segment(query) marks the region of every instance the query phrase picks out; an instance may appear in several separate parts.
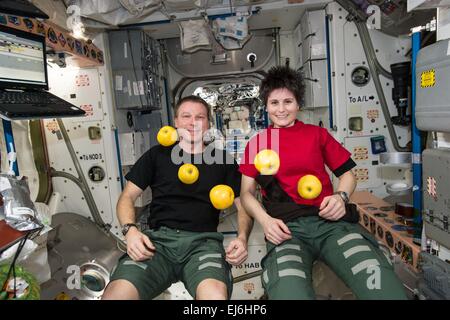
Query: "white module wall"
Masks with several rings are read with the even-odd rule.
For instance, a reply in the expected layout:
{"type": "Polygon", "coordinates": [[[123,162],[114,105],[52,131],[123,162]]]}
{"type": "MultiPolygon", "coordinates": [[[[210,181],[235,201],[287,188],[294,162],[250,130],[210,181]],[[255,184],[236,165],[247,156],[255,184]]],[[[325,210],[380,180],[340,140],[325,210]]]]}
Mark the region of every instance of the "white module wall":
{"type": "Polygon", "coordinates": [[[302,67],[303,63],[303,59],[301,50],[302,40],[301,24],[299,23],[296,27],[293,32],[292,38],[294,49],[294,64],[291,66],[297,69],[298,69],[302,67]]]}
{"type": "MultiPolygon", "coordinates": [[[[113,122],[112,103],[109,71],[104,67],[82,69],[73,67],[61,68],[53,66],[49,70],[49,77],[50,91],[55,94],[80,107],[86,111],[85,117],[62,119],[89,187],[99,212],[104,222],[112,226],[111,232],[119,237],[120,228],[116,215],[115,207],[121,190],[113,122]]],[[[64,141],[56,119],[45,120],[46,136],[49,152],[50,165],[56,170],[78,176],[64,141]]],[[[66,211],[73,212],[89,218],[92,218],[84,197],[81,191],[75,183],[68,179],[54,176],[53,181],[54,190],[62,195],[58,212],[66,211]]],[[[103,37],[97,39],[96,45],[103,49],[103,37]]],[[[105,66],[109,61],[105,59],[105,66]]]]}
{"type": "MultiPolygon", "coordinates": [[[[120,147],[120,152],[123,177],[130,171],[132,167],[137,161],[146,151],[150,149],[150,136],[148,133],[140,132],[130,132],[119,134],[120,147]]],[[[152,197],[151,188],[146,188],[142,194],[136,199],[135,206],[138,207],[143,207],[147,205],[151,202],[152,197]]]]}
{"type": "Polygon", "coordinates": [[[330,120],[329,117],[329,109],[327,108],[318,108],[313,110],[309,109],[300,109],[300,110],[297,115],[297,119],[298,119],[305,123],[313,124],[325,127],[325,128],[329,129],[330,120]]]}
{"type": "Polygon", "coordinates": [[[302,17],[300,22],[302,38],[303,40],[301,46],[302,50],[303,64],[309,60],[326,59],[326,43],[325,20],[325,10],[317,10],[313,11],[306,11],[302,17]]]}
{"type": "Polygon", "coordinates": [[[303,74],[305,87],[304,103],[303,108],[308,108],[328,107],[328,96],[327,57],[326,45],[325,10],[316,10],[314,11],[306,11],[302,17],[299,24],[294,31],[294,38],[297,42],[297,50],[296,62],[303,74]]]}
{"type": "Polygon", "coordinates": [[[297,47],[294,42],[296,42],[294,33],[289,31],[281,31],[280,34],[280,53],[281,65],[285,65],[287,62],[291,68],[296,68],[297,65],[296,60],[297,59],[296,55],[297,47]]]}
{"type": "MultiPolygon", "coordinates": [[[[355,24],[346,20],[347,12],[335,2],[328,4],[326,10],[330,18],[330,37],[332,88],[334,135],[354,156],[359,157],[364,153],[367,159],[358,158],[355,172],[358,178],[358,189],[367,189],[381,197],[386,196],[385,182],[403,180],[408,177],[409,168],[382,167],[379,162],[379,155],[372,153],[370,138],[376,136],[384,136],[387,152],[395,152],[388,130],[371,74],[367,84],[363,86],[356,86],[351,80],[351,73],[358,67],[369,68],[361,41],[355,24]],[[348,119],[353,118],[351,127],[348,119]]],[[[410,38],[395,38],[375,30],[369,30],[371,40],[379,62],[386,70],[390,71],[390,64],[406,61],[405,55],[411,44],[410,38]]],[[[380,79],[391,116],[397,116],[397,111],[392,99],[392,93],[393,81],[380,75],[380,79]]],[[[411,136],[409,127],[394,126],[400,146],[406,146],[411,136]]]]}
{"type": "Polygon", "coordinates": [[[309,108],[328,107],[328,87],[327,64],[327,60],[309,60],[303,65],[302,70],[304,76],[305,82],[304,107],[309,108]]]}

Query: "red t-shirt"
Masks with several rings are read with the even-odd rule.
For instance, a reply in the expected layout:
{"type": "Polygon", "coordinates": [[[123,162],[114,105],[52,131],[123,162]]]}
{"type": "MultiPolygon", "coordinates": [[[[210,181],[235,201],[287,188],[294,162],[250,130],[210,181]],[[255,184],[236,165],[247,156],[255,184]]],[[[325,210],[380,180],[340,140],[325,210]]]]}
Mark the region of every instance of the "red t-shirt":
{"type": "Polygon", "coordinates": [[[253,178],[257,177],[259,173],[254,165],[254,159],[257,153],[264,149],[272,149],[278,153],[280,160],[280,166],[278,171],[275,176],[283,190],[298,204],[320,207],[323,198],[333,194],[332,184],[329,175],[326,170],[325,165],[333,172],[350,160],[351,154],[337,141],[331,136],[325,128],[296,121],[294,125],[290,127],[277,129],[271,126],[258,134],[249,141],[246,147],[239,169],[242,174],[253,178]],[[322,182],[322,193],[315,199],[310,200],[301,198],[297,190],[297,184],[300,178],[308,174],[314,175],[322,182]]]}

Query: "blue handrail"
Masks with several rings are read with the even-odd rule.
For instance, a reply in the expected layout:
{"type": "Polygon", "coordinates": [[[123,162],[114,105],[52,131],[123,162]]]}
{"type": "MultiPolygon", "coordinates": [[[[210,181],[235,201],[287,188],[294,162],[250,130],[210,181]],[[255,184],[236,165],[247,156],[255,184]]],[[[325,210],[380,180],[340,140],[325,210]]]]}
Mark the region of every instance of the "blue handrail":
{"type": "Polygon", "coordinates": [[[115,138],[116,148],[118,163],[119,176],[120,178],[121,190],[123,190],[124,186],[124,179],[122,171],[122,166],[120,150],[120,146],[118,133],[118,129],[116,127],[114,130],[114,134],[115,138]]]}
{"type": "Polygon", "coordinates": [[[416,66],[417,56],[420,49],[421,35],[420,31],[412,33],[412,81],[411,85],[412,91],[412,106],[411,111],[412,115],[412,156],[413,178],[413,196],[414,218],[415,231],[414,236],[415,242],[420,242],[422,231],[421,229],[422,225],[422,154],[421,156],[422,148],[420,132],[416,125],[415,113],[416,105],[416,66]]]}

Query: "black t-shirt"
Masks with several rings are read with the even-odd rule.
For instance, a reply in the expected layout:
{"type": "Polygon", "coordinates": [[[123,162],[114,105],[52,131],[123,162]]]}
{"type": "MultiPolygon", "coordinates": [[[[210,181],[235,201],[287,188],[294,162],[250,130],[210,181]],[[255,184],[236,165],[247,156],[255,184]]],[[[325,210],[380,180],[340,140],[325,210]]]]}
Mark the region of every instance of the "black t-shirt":
{"type": "Polygon", "coordinates": [[[167,147],[159,145],[153,147],[144,154],[136,163],[125,178],[143,190],[150,186],[152,193],[152,201],[150,205],[150,214],[148,222],[151,228],[157,228],[163,226],[176,229],[199,232],[213,232],[217,231],[220,210],[215,209],[209,200],[209,192],[215,185],[222,184],[230,186],[233,190],[236,198],[240,193],[241,176],[237,164],[233,158],[223,150],[216,149],[211,146],[206,147],[203,153],[194,155],[184,152],[177,143],[173,146],[167,147]],[[178,177],[178,169],[185,163],[192,163],[199,169],[199,177],[197,181],[190,185],[182,183],[178,177]]]}

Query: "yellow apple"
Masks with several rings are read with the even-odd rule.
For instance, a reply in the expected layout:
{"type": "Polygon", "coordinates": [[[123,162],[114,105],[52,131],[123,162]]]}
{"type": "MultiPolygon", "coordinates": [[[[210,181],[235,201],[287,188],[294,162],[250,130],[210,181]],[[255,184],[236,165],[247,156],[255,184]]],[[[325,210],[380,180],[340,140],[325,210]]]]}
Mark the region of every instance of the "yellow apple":
{"type": "Polygon", "coordinates": [[[186,184],[191,184],[195,183],[198,179],[199,175],[199,171],[195,165],[191,164],[184,164],[179,168],[178,173],[178,177],[180,181],[186,184]]]}
{"type": "Polygon", "coordinates": [[[317,198],[320,194],[322,190],[322,186],[321,182],[316,176],[312,175],[306,175],[299,179],[297,189],[300,196],[305,199],[313,199],[317,198]]]}
{"type": "Polygon", "coordinates": [[[157,135],[157,141],[162,145],[167,147],[172,145],[177,141],[178,137],[176,129],[170,126],[163,126],[159,131],[157,135]]]}
{"type": "Polygon", "coordinates": [[[229,207],[233,204],[234,198],[234,193],[232,188],[226,185],[216,185],[210,190],[210,194],[209,194],[211,202],[216,209],[223,210],[229,207]]]}
{"type": "Polygon", "coordinates": [[[275,151],[269,149],[265,149],[261,151],[255,156],[254,162],[255,168],[259,171],[261,175],[272,175],[276,174],[279,168],[280,164],[280,159],[278,155],[275,151]]]}

